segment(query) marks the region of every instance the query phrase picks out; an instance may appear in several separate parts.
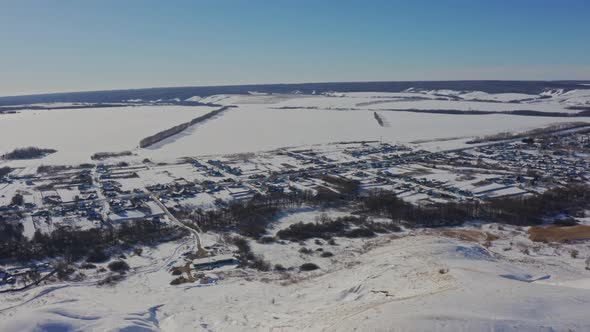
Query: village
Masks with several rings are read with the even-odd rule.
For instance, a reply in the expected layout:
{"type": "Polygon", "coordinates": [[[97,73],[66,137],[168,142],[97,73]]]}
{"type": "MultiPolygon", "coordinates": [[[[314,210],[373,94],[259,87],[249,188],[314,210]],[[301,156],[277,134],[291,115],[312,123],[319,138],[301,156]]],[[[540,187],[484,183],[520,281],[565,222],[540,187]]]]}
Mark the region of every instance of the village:
{"type": "MultiPolygon", "coordinates": [[[[31,238],[37,233],[49,233],[58,229],[74,229],[111,228],[126,222],[146,220],[158,223],[182,226],[170,211],[204,211],[218,209],[234,201],[246,200],[258,195],[277,193],[304,192],[314,195],[333,192],[338,193],[339,188],[325,177],[354,180],[362,193],[386,189],[406,201],[419,205],[449,202],[482,201],[496,198],[524,196],[542,192],[550,188],[574,182],[587,184],[590,173],[588,158],[590,150],[590,134],[588,130],[579,130],[557,136],[528,138],[465,146],[444,151],[427,151],[419,145],[396,145],[380,142],[353,142],[286,148],[267,152],[205,157],[187,157],[172,163],[156,163],[146,159],[141,164],[130,164],[122,158],[103,163],[74,166],[43,166],[30,173],[25,169],[14,169],[0,180],[0,218],[4,235],[31,238]]],[[[44,264],[0,270],[0,284],[14,286],[17,278],[34,273],[48,274],[51,270],[44,264]]],[[[194,269],[208,269],[237,263],[230,250],[221,250],[218,257],[195,257],[194,269]]]]}

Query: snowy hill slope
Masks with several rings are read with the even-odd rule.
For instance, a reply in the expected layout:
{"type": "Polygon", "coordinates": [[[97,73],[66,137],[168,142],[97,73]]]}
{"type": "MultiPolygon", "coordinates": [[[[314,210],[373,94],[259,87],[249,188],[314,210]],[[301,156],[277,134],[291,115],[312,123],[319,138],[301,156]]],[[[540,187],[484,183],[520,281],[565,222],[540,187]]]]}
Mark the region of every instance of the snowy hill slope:
{"type": "Polygon", "coordinates": [[[346,331],[361,330],[384,331],[465,331],[484,330],[507,331],[581,331],[590,329],[586,308],[590,301],[590,290],[530,281],[523,277],[556,280],[578,280],[578,285],[588,286],[588,274],[574,269],[562,262],[546,265],[534,258],[502,257],[476,244],[440,236],[417,234],[397,239],[385,237],[363,244],[346,244],[337,264],[323,272],[300,273],[299,279],[272,281],[274,276],[239,270],[226,274],[214,285],[169,286],[166,282],[167,272],[159,271],[134,275],[114,287],[78,286],[50,286],[34,290],[34,294],[2,296],[3,308],[0,312],[0,330],[5,331],[41,330],[128,331],[346,331]],[[439,273],[441,269],[448,269],[448,273],[439,273]]]}

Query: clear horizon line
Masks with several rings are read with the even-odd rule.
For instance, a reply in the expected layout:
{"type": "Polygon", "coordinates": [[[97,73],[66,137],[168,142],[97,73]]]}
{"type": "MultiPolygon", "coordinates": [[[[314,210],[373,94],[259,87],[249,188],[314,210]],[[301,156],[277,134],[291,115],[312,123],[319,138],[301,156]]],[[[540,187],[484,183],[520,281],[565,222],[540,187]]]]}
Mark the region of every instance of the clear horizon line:
{"type": "Polygon", "coordinates": [[[0,96],[0,98],[12,98],[37,96],[84,93],[101,92],[130,91],[134,91],[156,89],[195,88],[237,87],[252,86],[266,86],[289,85],[320,84],[340,84],[383,83],[438,82],[552,82],[556,83],[565,82],[571,82],[590,83],[590,79],[586,80],[574,79],[548,79],[544,80],[510,79],[461,79],[439,80],[434,79],[432,80],[386,80],[352,81],[327,81],[305,82],[281,83],[258,83],[236,84],[224,84],[202,85],[154,86],[150,87],[128,88],[102,89],[79,90],[75,91],[69,90],[52,92],[32,93],[13,95],[8,95],[0,96]]]}

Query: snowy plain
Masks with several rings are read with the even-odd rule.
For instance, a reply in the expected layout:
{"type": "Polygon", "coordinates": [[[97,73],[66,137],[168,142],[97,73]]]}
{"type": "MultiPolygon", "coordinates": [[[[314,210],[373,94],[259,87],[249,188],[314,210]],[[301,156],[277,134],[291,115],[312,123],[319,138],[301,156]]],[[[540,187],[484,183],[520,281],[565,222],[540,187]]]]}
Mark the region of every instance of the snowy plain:
{"type": "MultiPolygon", "coordinates": [[[[503,237],[489,249],[477,243],[420,231],[398,236],[389,235],[370,240],[351,240],[336,238],[335,258],[312,258],[323,267],[319,272],[293,272],[277,279],[277,274],[240,270],[217,272],[217,283],[205,285],[169,286],[170,274],[164,270],[153,270],[133,275],[113,286],[100,286],[80,284],[43,286],[24,294],[3,295],[0,310],[0,330],[5,331],[262,331],[459,331],[587,331],[590,327],[586,309],[590,301],[590,276],[572,260],[542,251],[529,257],[516,250],[518,246],[531,245],[523,236],[512,245],[514,234],[509,238],[503,237]],[[514,251],[506,252],[501,248],[513,245],[514,251]]],[[[173,250],[174,244],[164,244],[156,250],[148,249],[143,257],[132,260],[132,267],[139,269],[153,262],[163,261],[173,250]]],[[[302,257],[282,255],[279,248],[256,249],[264,254],[275,253],[270,259],[280,259],[284,265],[297,263],[302,257]]],[[[496,234],[519,232],[513,228],[496,234]]],[[[310,217],[308,212],[303,212],[302,218],[310,217]]],[[[489,225],[487,231],[494,232],[489,225]]]]}
{"type": "MultiPolygon", "coordinates": [[[[462,230],[493,233],[499,237],[492,245],[445,236],[435,231],[408,231],[367,240],[337,238],[335,246],[306,241],[303,245],[314,250],[313,256],[305,256],[297,250],[302,244],[252,244],[253,250],[274,264],[296,267],[309,260],[321,266],[320,271],[302,272],[295,269],[285,274],[240,269],[214,272],[215,283],[172,286],[169,269],[189,247],[183,240],[146,248],[142,257],[128,257],[132,270],[126,279],[112,286],[99,286],[90,281],[48,284],[24,292],[0,295],[0,331],[368,331],[589,331],[590,327],[587,311],[590,301],[590,272],[584,269],[584,259],[570,257],[571,250],[578,250],[581,257],[588,257],[590,250],[587,245],[578,243],[560,245],[531,243],[524,229],[507,226],[502,230],[496,225],[467,225],[462,230]],[[334,253],[334,258],[321,257],[316,251],[321,247],[334,253]]],[[[22,161],[0,161],[0,165],[35,167],[42,164],[73,164],[89,162],[92,153],[131,150],[134,156],[107,160],[139,162],[144,158],[170,162],[182,157],[267,151],[287,146],[302,146],[346,141],[379,140],[394,143],[421,141],[431,150],[461,147],[469,137],[532,129],[558,122],[586,121],[590,118],[428,114],[388,111],[392,108],[478,109],[485,110],[533,109],[544,111],[571,113],[567,106],[587,106],[590,102],[587,92],[548,91],[546,97],[516,94],[493,95],[477,92],[443,91],[408,91],[403,93],[335,93],[321,96],[283,95],[224,95],[193,100],[238,106],[144,150],[136,147],[141,138],[211,111],[215,107],[153,106],[74,110],[24,111],[0,115],[0,154],[29,145],[58,149],[56,153],[41,159],[22,161]],[[376,122],[373,111],[383,118],[384,126],[376,122]]],[[[168,182],[178,173],[191,180],[186,164],[139,170],[145,183],[136,183],[135,178],[122,182],[125,188],[168,182]]],[[[320,213],[327,213],[332,217],[347,215],[350,211],[318,211],[309,209],[281,216],[270,230],[271,234],[298,221],[313,222],[320,213]]],[[[274,170],[293,162],[282,156],[272,165],[259,165],[274,170]]],[[[222,234],[203,234],[205,245],[218,241],[222,234]]],[[[428,176],[444,181],[454,175],[441,171],[428,176]]]]}
{"type": "Polygon", "coordinates": [[[173,161],[180,157],[206,155],[215,155],[264,151],[285,147],[349,141],[376,140],[393,143],[406,143],[414,141],[436,141],[427,145],[432,149],[460,146],[465,142],[447,139],[489,135],[501,132],[517,132],[545,126],[559,122],[590,121],[590,117],[569,117],[565,115],[576,111],[565,107],[590,105],[590,93],[584,90],[564,91],[548,91],[545,96],[513,94],[497,94],[441,90],[437,91],[411,91],[400,93],[336,93],[321,95],[266,95],[262,94],[240,95],[223,95],[189,98],[201,101],[237,106],[225,112],[148,148],[140,149],[138,145],[140,139],[212,111],[215,107],[175,106],[144,106],[65,110],[23,110],[16,114],[0,114],[0,155],[18,147],[35,146],[55,149],[59,152],[40,159],[7,163],[15,166],[37,166],[41,164],[72,164],[90,162],[90,156],[96,152],[132,151],[134,155],[125,159],[138,161],[148,158],[160,161],[173,161]],[[530,110],[564,113],[563,117],[522,116],[499,114],[479,115],[427,114],[391,110],[394,109],[471,110],[493,111],[530,110]],[[374,111],[385,121],[381,126],[375,119],[374,111]]]}
{"type": "Polygon", "coordinates": [[[137,149],[140,139],[204,114],[213,109],[208,107],[164,106],[135,106],[127,107],[76,109],[28,110],[22,111],[16,114],[0,114],[0,155],[13,150],[13,149],[31,146],[57,149],[56,153],[48,156],[42,160],[31,160],[31,164],[43,163],[48,164],[74,164],[84,162],[89,162],[92,154],[98,152],[118,152],[137,149]]]}

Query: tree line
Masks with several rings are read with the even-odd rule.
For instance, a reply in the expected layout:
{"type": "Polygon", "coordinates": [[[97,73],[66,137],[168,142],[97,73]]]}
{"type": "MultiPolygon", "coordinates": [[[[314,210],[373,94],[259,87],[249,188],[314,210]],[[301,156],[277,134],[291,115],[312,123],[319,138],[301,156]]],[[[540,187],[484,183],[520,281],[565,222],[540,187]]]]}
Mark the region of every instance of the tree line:
{"type": "MultiPolygon", "coordinates": [[[[345,205],[356,209],[355,216],[332,219],[326,216],[320,218],[314,223],[297,223],[276,234],[281,239],[297,241],[312,238],[330,238],[334,236],[357,237],[367,237],[379,233],[399,231],[399,224],[408,227],[436,227],[461,225],[465,222],[476,220],[517,225],[538,225],[558,216],[580,217],[590,206],[590,186],[575,184],[569,186],[550,189],[541,194],[523,197],[494,199],[486,202],[455,202],[417,205],[404,201],[388,191],[373,191],[366,195],[355,195],[332,197],[333,200],[318,200],[317,196],[308,191],[296,191],[288,193],[257,194],[249,200],[232,202],[215,210],[170,210],[176,217],[186,223],[198,225],[202,230],[231,231],[259,240],[266,234],[268,226],[283,210],[304,205],[313,206],[332,206],[345,205]],[[376,216],[389,218],[391,222],[375,222],[366,216],[376,216]]],[[[65,257],[70,260],[96,257],[96,251],[113,247],[118,248],[150,243],[164,239],[185,235],[186,231],[154,221],[142,220],[122,224],[118,227],[103,229],[74,230],[62,227],[47,235],[37,231],[31,240],[22,236],[22,227],[14,227],[9,223],[3,223],[2,241],[0,245],[0,259],[25,261],[50,257],[65,257]]]]}
{"type": "Polygon", "coordinates": [[[390,222],[376,222],[365,216],[346,216],[333,219],[325,214],[321,214],[314,223],[305,223],[301,222],[293,224],[288,227],[277,232],[277,237],[284,240],[299,241],[315,238],[320,238],[328,240],[334,237],[345,237],[352,238],[371,237],[379,233],[399,232],[402,229],[396,223],[390,222]]]}
{"type": "Polygon", "coordinates": [[[302,193],[293,193],[289,194],[279,193],[272,193],[267,195],[258,194],[249,200],[241,201],[233,201],[224,206],[214,210],[207,210],[197,209],[192,211],[171,209],[169,210],[180,220],[189,221],[196,224],[204,231],[212,230],[219,231],[234,230],[242,235],[257,238],[265,234],[268,224],[273,221],[275,216],[284,209],[298,206],[310,199],[310,195],[302,193]]]}
{"type": "Polygon", "coordinates": [[[348,206],[353,208],[358,216],[331,219],[326,217],[313,223],[297,223],[276,234],[280,239],[299,240],[311,238],[329,238],[333,236],[356,237],[372,236],[376,233],[382,233],[399,231],[399,225],[410,227],[439,227],[460,226],[466,222],[475,220],[524,226],[542,224],[547,220],[560,215],[578,216],[590,207],[590,187],[586,185],[571,185],[550,189],[541,194],[515,198],[503,198],[482,202],[453,202],[418,205],[407,202],[397,197],[393,192],[381,190],[372,191],[366,195],[338,195],[327,197],[320,192],[316,195],[306,191],[260,195],[246,201],[233,202],[219,209],[204,211],[200,209],[190,211],[172,210],[177,218],[195,223],[203,230],[226,231],[230,230],[255,239],[260,239],[265,235],[269,224],[285,209],[306,205],[311,206],[348,206]],[[390,219],[391,223],[375,222],[365,216],[383,217],[390,219]]]}
{"type": "Polygon", "coordinates": [[[12,151],[5,154],[4,157],[6,159],[12,160],[31,159],[43,157],[49,154],[57,152],[57,150],[53,149],[46,149],[35,147],[27,147],[25,148],[17,148],[12,151]]]}
{"type": "Polygon", "coordinates": [[[4,177],[9,174],[12,170],[10,167],[4,166],[5,167],[0,167],[0,179],[4,177]]]}
{"type": "Polygon", "coordinates": [[[465,221],[476,220],[524,226],[541,224],[547,220],[560,215],[575,216],[581,214],[586,209],[590,208],[590,187],[586,185],[574,184],[565,187],[558,187],[550,189],[541,194],[511,198],[500,198],[482,202],[438,203],[425,206],[414,205],[398,198],[390,192],[382,191],[373,192],[363,199],[361,206],[366,213],[388,217],[394,221],[412,226],[433,227],[462,225],[465,221]]]}
{"type": "Polygon", "coordinates": [[[69,261],[75,261],[85,258],[96,261],[100,257],[108,258],[109,249],[131,247],[137,244],[149,244],[186,235],[186,230],[176,227],[169,226],[152,220],[138,220],[124,223],[117,227],[100,229],[96,228],[84,230],[73,230],[65,227],[59,228],[48,234],[37,231],[31,239],[20,237],[0,242],[0,259],[3,260],[23,262],[55,257],[62,257],[69,261]]]}
{"type": "Polygon", "coordinates": [[[139,144],[140,148],[144,148],[152,145],[174,135],[175,135],[196,124],[204,121],[213,117],[230,108],[230,106],[225,106],[210,112],[206,114],[195,118],[188,122],[183,123],[167,129],[157,133],[151,136],[146,137],[141,140],[139,144]]]}

